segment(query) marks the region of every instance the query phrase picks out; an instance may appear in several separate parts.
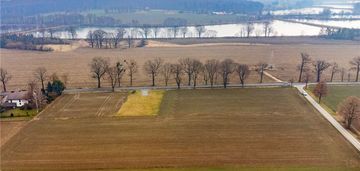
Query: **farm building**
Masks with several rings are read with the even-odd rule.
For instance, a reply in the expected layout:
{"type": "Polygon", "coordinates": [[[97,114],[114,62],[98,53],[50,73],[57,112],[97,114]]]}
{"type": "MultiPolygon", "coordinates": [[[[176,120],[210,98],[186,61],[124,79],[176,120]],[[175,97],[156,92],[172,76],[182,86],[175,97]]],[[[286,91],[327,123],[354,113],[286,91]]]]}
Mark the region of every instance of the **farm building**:
{"type": "Polygon", "coordinates": [[[0,102],[1,106],[6,107],[11,107],[15,108],[16,107],[20,107],[24,106],[24,105],[29,103],[28,92],[26,91],[12,91],[10,92],[5,92],[0,94],[0,102]]]}

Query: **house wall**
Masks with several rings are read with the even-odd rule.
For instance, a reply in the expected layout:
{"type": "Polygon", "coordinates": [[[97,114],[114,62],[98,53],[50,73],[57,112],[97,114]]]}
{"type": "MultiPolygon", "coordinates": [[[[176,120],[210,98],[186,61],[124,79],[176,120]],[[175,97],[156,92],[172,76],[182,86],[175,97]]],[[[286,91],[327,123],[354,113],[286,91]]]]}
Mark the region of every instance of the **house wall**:
{"type": "Polygon", "coordinates": [[[9,100],[8,103],[11,103],[16,104],[16,107],[20,107],[24,106],[24,105],[29,103],[29,101],[27,100],[9,100]]]}

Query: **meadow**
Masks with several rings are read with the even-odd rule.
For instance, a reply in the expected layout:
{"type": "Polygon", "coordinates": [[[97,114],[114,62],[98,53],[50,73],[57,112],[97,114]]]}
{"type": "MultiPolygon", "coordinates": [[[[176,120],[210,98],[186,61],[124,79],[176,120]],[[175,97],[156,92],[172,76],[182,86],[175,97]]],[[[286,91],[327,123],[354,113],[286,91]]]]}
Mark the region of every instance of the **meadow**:
{"type": "Polygon", "coordinates": [[[224,89],[172,90],[165,93],[157,116],[120,117],[115,115],[127,97],[127,93],[66,94],[58,99],[33,121],[28,124],[2,147],[1,160],[2,170],[48,170],[117,169],[190,170],[202,169],[207,170],[263,170],[267,168],[290,170],[355,170],[360,168],[360,155],[343,137],[292,88],[247,88],[245,89],[224,89]]]}

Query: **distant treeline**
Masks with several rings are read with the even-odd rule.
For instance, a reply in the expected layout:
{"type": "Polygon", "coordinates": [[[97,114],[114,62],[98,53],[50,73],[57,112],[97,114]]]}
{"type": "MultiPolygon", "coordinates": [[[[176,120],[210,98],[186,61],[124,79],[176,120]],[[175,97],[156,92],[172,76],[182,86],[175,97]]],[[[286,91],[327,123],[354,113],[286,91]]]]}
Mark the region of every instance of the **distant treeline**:
{"type": "Polygon", "coordinates": [[[331,28],[324,28],[320,34],[323,37],[333,39],[350,40],[360,40],[360,29],[355,29],[343,28],[339,29],[331,28]]]}
{"type": "Polygon", "coordinates": [[[27,50],[46,51],[52,51],[53,49],[45,47],[42,45],[49,44],[64,44],[66,43],[62,40],[57,38],[39,38],[35,37],[31,34],[1,34],[0,41],[0,48],[15,49],[27,50]]]}
{"type": "Polygon", "coordinates": [[[12,0],[10,1],[1,1],[1,14],[2,18],[11,17],[21,17],[53,12],[75,12],[94,9],[115,10],[119,10],[123,11],[130,10],[153,9],[176,10],[198,12],[205,13],[219,11],[247,14],[259,14],[263,8],[263,4],[259,2],[254,2],[246,0],[12,0]]]}

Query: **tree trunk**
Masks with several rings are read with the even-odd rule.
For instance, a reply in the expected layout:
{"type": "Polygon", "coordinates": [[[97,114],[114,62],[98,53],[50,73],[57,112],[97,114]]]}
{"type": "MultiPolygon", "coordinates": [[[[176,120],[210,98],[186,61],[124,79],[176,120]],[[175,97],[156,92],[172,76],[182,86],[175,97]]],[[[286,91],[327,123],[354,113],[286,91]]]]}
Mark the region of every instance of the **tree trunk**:
{"type": "Polygon", "coordinates": [[[334,72],[333,73],[332,71],[331,76],[330,82],[333,82],[334,72]]]}
{"type": "Polygon", "coordinates": [[[302,82],[302,78],[303,68],[304,64],[302,62],[300,69],[299,80],[298,81],[299,83],[302,82]]]}
{"type": "Polygon", "coordinates": [[[317,82],[320,82],[321,76],[321,72],[319,71],[317,71],[317,82]]]}
{"type": "Polygon", "coordinates": [[[192,85],[191,84],[191,74],[189,72],[188,77],[188,86],[192,85]]]}
{"type": "Polygon", "coordinates": [[[241,79],[240,80],[242,87],[243,89],[244,87],[244,81],[245,80],[241,79]]]}
{"type": "Polygon", "coordinates": [[[321,103],[322,95],[320,95],[319,98],[319,105],[321,103]]]}
{"type": "Polygon", "coordinates": [[[154,88],[155,84],[155,74],[152,74],[152,85],[154,88]]]}
{"type": "Polygon", "coordinates": [[[98,83],[98,88],[101,88],[101,78],[99,77],[97,77],[98,83]]]}
{"type": "Polygon", "coordinates": [[[360,66],[359,64],[357,67],[356,80],[357,83],[359,80],[360,66]]]}
{"type": "Polygon", "coordinates": [[[351,128],[352,122],[352,118],[348,117],[350,118],[347,119],[346,128],[350,130],[351,128]]]}
{"type": "Polygon", "coordinates": [[[41,78],[42,90],[45,90],[44,85],[44,80],[42,79],[41,78]]]}
{"type": "Polygon", "coordinates": [[[262,71],[261,71],[260,75],[261,79],[260,77],[260,83],[263,83],[263,76],[264,72],[262,71]]]}
{"type": "Polygon", "coordinates": [[[130,77],[130,85],[132,88],[133,79],[131,74],[130,77]]]}
{"type": "Polygon", "coordinates": [[[8,91],[6,89],[6,85],[4,81],[1,83],[3,84],[3,88],[4,92],[8,91]]]}

